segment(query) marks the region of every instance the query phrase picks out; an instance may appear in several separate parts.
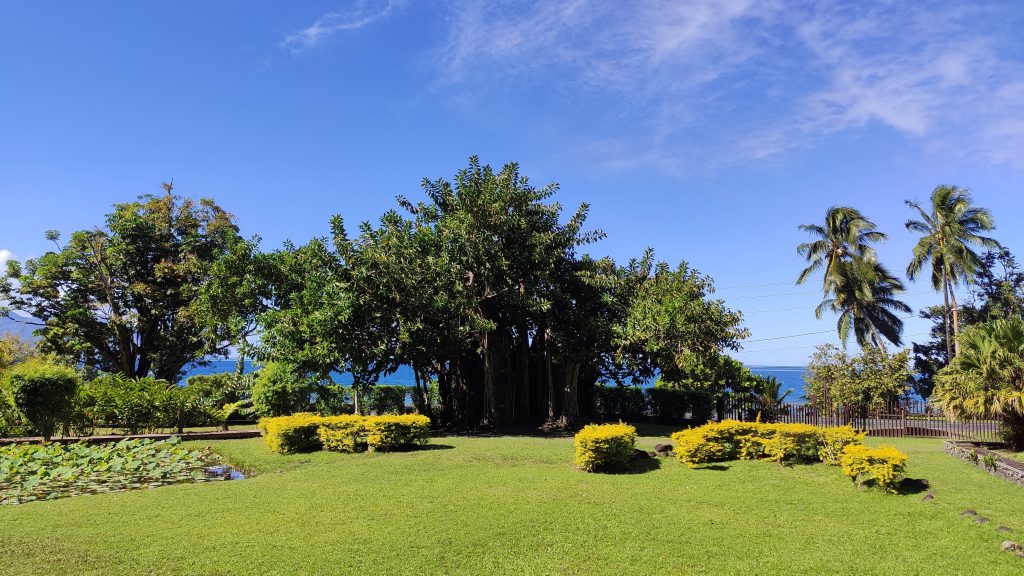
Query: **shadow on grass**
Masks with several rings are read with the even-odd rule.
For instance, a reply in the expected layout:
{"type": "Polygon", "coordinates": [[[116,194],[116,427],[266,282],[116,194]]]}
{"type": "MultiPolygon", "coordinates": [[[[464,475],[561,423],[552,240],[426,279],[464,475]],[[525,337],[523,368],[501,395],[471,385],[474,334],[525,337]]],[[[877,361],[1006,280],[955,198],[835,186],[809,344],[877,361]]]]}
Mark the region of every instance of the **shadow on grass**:
{"type": "Polygon", "coordinates": [[[897,493],[901,495],[910,495],[922,493],[929,489],[930,483],[925,479],[905,478],[900,481],[896,488],[897,493]]]}
{"type": "Polygon", "coordinates": [[[628,468],[600,470],[596,470],[595,473],[610,475],[624,475],[641,474],[651,472],[657,470],[661,467],[660,459],[655,457],[647,457],[645,458],[638,458],[631,461],[628,468]]]}
{"type": "Polygon", "coordinates": [[[730,469],[730,467],[726,465],[718,464],[704,466],[700,466],[694,470],[698,470],[721,471],[726,471],[730,469]]]}

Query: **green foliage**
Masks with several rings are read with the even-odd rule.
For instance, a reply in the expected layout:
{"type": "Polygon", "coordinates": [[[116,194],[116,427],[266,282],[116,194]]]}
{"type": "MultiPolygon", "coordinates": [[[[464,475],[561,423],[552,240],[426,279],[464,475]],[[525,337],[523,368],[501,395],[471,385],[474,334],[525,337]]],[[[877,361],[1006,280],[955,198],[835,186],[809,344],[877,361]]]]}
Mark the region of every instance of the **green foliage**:
{"type": "Polygon", "coordinates": [[[143,489],[183,482],[193,482],[209,480],[202,470],[217,460],[208,452],[192,450],[181,446],[177,437],[163,441],[141,440],[124,440],[115,444],[16,444],[0,447],[0,504],[18,504],[39,500],[49,500],[77,495],[143,489]]]}
{"type": "MultiPolygon", "coordinates": [[[[18,309],[45,324],[39,329],[41,351],[54,353],[91,368],[138,378],[152,375],[160,379],[177,382],[184,366],[209,356],[226,353],[230,335],[207,329],[205,320],[194,310],[202,287],[208,282],[214,264],[240,240],[233,218],[210,199],[195,201],[171,195],[171,185],[165,185],[165,196],[142,196],[138,201],[118,204],[106,218],[106,228],[92,228],[72,233],[67,244],[21,265],[13,262],[7,277],[0,281],[0,301],[7,302],[0,312],[18,309]]],[[[57,244],[60,235],[54,232],[47,236],[57,244]]]]}
{"type": "Polygon", "coordinates": [[[646,401],[643,389],[637,386],[614,386],[598,385],[593,389],[594,407],[594,418],[598,421],[607,422],[620,420],[630,422],[642,421],[646,415],[646,401]]]}
{"type": "Polygon", "coordinates": [[[875,224],[853,207],[833,206],[827,210],[823,225],[815,224],[802,225],[798,227],[816,238],[813,242],[799,244],[797,251],[810,264],[800,274],[796,283],[801,284],[807,281],[817,270],[824,270],[823,291],[827,298],[832,292],[840,263],[855,259],[875,259],[875,251],[872,244],[886,240],[888,236],[878,231],[875,224]]]}
{"type": "Polygon", "coordinates": [[[280,416],[310,410],[312,396],[315,391],[315,386],[309,378],[296,373],[294,368],[286,364],[275,362],[269,362],[262,367],[257,374],[252,393],[252,401],[256,413],[263,417],[280,416]]]}
{"type": "Polygon", "coordinates": [[[1024,319],[1014,318],[979,324],[964,331],[959,340],[961,350],[952,363],[939,373],[933,397],[949,414],[964,417],[997,417],[1002,420],[1005,438],[1016,450],[1024,449],[1024,319]]]}
{"type": "Polygon", "coordinates": [[[864,348],[860,355],[852,355],[832,345],[827,344],[817,347],[805,374],[806,394],[817,406],[863,410],[880,409],[897,400],[908,392],[913,377],[909,367],[909,352],[888,353],[883,349],[875,347],[864,348]]]}
{"type": "Polygon", "coordinates": [[[9,392],[13,404],[43,438],[48,439],[52,436],[58,424],[69,421],[73,408],[73,401],[81,381],[80,375],[73,368],[36,361],[19,364],[5,374],[5,387],[9,392]]]}
{"type": "Polygon", "coordinates": [[[854,483],[860,487],[876,486],[887,492],[895,493],[899,482],[903,478],[908,460],[908,455],[891,446],[869,447],[862,444],[851,444],[843,449],[840,462],[843,473],[851,478],[854,483]]]}
{"type": "Polygon", "coordinates": [[[827,309],[838,314],[837,327],[838,335],[845,346],[851,332],[860,347],[884,348],[886,340],[899,347],[902,343],[903,319],[897,314],[910,314],[912,310],[907,304],[897,299],[897,295],[905,291],[903,283],[878,262],[870,259],[856,258],[836,263],[829,287],[831,294],[826,296],[816,309],[816,315],[820,320],[827,309]]]}
{"type": "Polygon", "coordinates": [[[76,402],[78,411],[76,424],[80,432],[87,433],[98,426],[113,427],[126,434],[137,434],[176,426],[201,412],[187,393],[169,382],[152,378],[132,378],[119,374],[104,374],[85,384],[76,402]]]}
{"type": "Polygon", "coordinates": [[[330,416],[354,413],[354,408],[353,399],[350,388],[338,385],[324,385],[317,388],[314,406],[315,412],[321,415],[330,416]]]}
{"type": "Polygon", "coordinates": [[[581,470],[589,472],[604,470],[618,470],[625,469],[631,461],[634,453],[637,434],[635,427],[621,423],[616,424],[594,424],[586,426],[577,433],[574,439],[575,450],[574,465],[581,470]]]}
{"type": "Polygon", "coordinates": [[[714,409],[714,403],[710,394],[702,390],[683,390],[656,386],[645,390],[649,414],[656,422],[676,424],[702,425],[710,419],[714,409]]]}
{"type": "Polygon", "coordinates": [[[394,385],[387,385],[377,384],[368,389],[366,405],[367,412],[374,415],[395,414],[404,414],[406,410],[406,398],[410,391],[409,387],[394,385]]]}

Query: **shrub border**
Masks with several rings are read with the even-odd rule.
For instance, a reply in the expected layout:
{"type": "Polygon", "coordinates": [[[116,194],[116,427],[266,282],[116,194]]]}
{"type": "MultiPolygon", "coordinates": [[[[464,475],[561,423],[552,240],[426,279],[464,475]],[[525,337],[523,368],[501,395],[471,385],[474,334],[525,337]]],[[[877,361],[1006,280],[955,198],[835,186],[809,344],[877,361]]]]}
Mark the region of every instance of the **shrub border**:
{"type": "Polygon", "coordinates": [[[946,440],[944,444],[944,451],[954,457],[959,458],[980,468],[993,475],[1018,485],[1024,488],[1024,463],[1003,456],[989,449],[990,444],[971,442],[946,440]],[[995,458],[995,467],[989,468],[985,465],[983,458],[990,455],[995,458]],[[970,456],[973,451],[977,457],[976,460],[970,456]]]}

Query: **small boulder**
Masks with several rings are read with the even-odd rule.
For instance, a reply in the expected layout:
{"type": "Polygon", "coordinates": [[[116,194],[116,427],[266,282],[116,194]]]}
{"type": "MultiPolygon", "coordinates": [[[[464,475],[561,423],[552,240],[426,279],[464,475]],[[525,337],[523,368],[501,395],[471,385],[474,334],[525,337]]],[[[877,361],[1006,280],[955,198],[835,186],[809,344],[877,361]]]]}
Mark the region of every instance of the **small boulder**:
{"type": "Polygon", "coordinates": [[[656,444],[653,451],[660,453],[667,454],[673,452],[673,446],[670,444],[656,444]]]}
{"type": "Polygon", "coordinates": [[[1012,532],[1012,528],[1005,526],[1000,526],[996,529],[998,533],[1008,533],[1012,532]]]}
{"type": "Polygon", "coordinates": [[[658,456],[658,453],[654,451],[651,451],[647,452],[648,456],[652,457],[653,458],[658,456]]]}
{"type": "Polygon", "coordinates": [[[646,451],[638,449],[634,449],[633,455],[633,459],[635,460],[646,459],[651,457],[646,451]]]}
{"type": "Polygon", "coordinates": [[[977,524],[987,524],[991,521],[986,517],[984,517],[978,516],[980,517],[975,518],[974,522],[977,524]]]}
{"type": "Polygon", "coordinates": [[[1021,550],[1020,545],[1013,541],[1006,540],[1001,543],[1001,550],[1005,552],[1015,552],[1021,550]]]}
{"type": "Polygon", "coordinates": [[[934,500],[935,496],[934,492],[927,492],[922,499],[923,502],[929,502],[934,500]]]}
{"type": "Polygon", "coordinates": [[[965,509],[961,514],[961,516],[965,517],[970,516],[977,516],[977,512],[975,510],[971,509],[965,509]]]}

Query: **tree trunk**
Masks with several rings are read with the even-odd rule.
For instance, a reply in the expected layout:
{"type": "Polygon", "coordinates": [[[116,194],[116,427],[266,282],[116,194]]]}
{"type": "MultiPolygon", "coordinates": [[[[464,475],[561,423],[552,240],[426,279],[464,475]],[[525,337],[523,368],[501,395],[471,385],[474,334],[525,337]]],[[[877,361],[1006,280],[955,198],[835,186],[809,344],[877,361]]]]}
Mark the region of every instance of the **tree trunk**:
{"type": "Polygon", "coordinates": [[[951,362],[954,357],[953,340],[951,333],[950,304],[949,297],[949,284],[945,266],[943,266],[942,277],[944,301],[944,324],[947,353],[947,365],[951,362]]]}
{"type": "Polygon", "coordinates": [[[959,344],[958,340],[959,330],[959,319],[958,308],[953,285],[950,283],[949,292],[951,303],[951,309],[953,329],[953,349],[954,355],[959,355],[959,344]]]}
{"type": "Polygon", "coordinates": [[[490,331],[484,331],[481,340],[483,352],[483,401],[480,422],[480,426],[485,428],[494,426],[495,422],[495,390],[493,353],[490,346],[491,342],[490,331]]]}
{"type": "Polygon", "coordinates": [[[550,330],[545,330],[545,361],[547,381],[548,412],[547,423],[554,423],[556,419],[555,398],[555,392],[550,341],[551,335],[550,330]]]}
{"type": "Polygon", "coordinates": [[[568,428],[574,428],[578,426],[580,422],[580,417],[578,397],[578,385],[580,369],[580,364],[576,362],[569,362],[565,364],[564,372],[565,381],[561,423],[568,428]]]}

